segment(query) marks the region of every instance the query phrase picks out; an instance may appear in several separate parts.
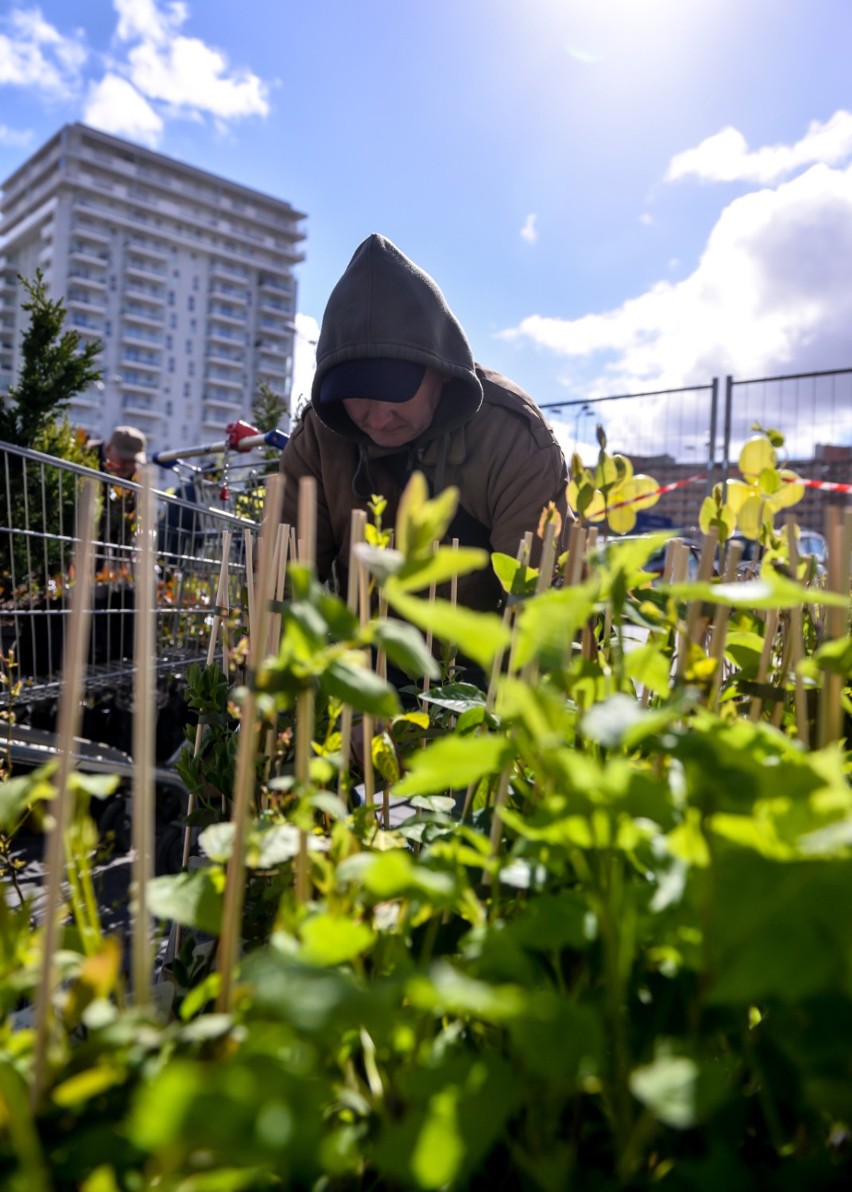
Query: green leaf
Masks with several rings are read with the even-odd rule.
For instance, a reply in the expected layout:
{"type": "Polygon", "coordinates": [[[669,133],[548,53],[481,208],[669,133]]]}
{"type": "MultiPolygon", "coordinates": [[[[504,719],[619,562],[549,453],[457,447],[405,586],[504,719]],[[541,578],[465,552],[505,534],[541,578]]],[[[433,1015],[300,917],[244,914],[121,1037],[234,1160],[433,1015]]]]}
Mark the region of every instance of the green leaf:
{"type": "Polygon", "coordinates": [[[436,637],[446,642],[457,643],[467,656],[484,668],[490,666],[497,652],[507,646],[510,639],[510,631],[496,614],[479,612],[441,600],[424,601],[399,590],[394,581],[388,581],[384,590],[390,603],[400,615],[423,630],[431,630],[436,637]]]}
{"type": "Polygon", "coordinates": [[[511,755],[511,747],[504,738],[482,734],[463,738],[451,736],[434,740],[424,748],[415,752],[409,759],[410,770],[394,788],[393,794],[404,797],[444,792],[448,790],[461,789],[486,776],[499,773],[511,755]]]}
{"type": "Polygon", "coordinates": [[[543,666],[561,666],[570,653],[572,639],[593,613],[598,592],[598,584],[594,579],[588,583],[569,588],[551,589],[526,601],[518,614],[516,643],[514,656],[516,665],[520,668],[533,659],[539,660],[543,666]]]}
{"type": "Polygon", "coordinates": [[[686,1129],[694,1125],[697,1119],[696,1093],[698,1066],[694,1060],[684,1056],[665,1056],[657,1059],[651,1064],[635,1069],[631,1074],[629,1082],[631,1093],[662,1122],[677,1129],[686,1129]]]}
{"type": "Polygon", "coordinates": [[[366,543],[359,543],[354,545],[354,551],[357,557],[366,568],[370,574],[383,581],[395,575],[402,567],[405,561],[405,557],[400,551],[372,546],[366,543]]]}
{"type": "Polygon", "coordinates": [[[26,775],[12,778],[0,784],[0,829],[8,831],[16,827],[22,815],[37,804],[55,798],[56,789],[50,777],[55,773],[56,763],[52,762],[26,775]]]}
{"type": "Polygon", "coordinates": [[[646,644],[632,649],[627,653],[625,661],[625,672],[636,683],[651,690],[654,694],[666,695],[670,692],[672,684],[671,675],[671,662],[661,645],[655,641],[650,641],[646,644]]]}
{"type": "Polygon", "coordinates": [[[124,1068],[107,1062],[94,1067],[86,1069],[67,1078],[52,1090],[51,1097],[55,1104],[63,1108],[73,1108],[82,1104],[123,1083],[128,1078],[124,1068]]]}
{"type": "Polygon", "coordinates": [[[850,597],[822,589],[816,592],[797,583],[773,571],[769,571],[762,574],[760,579],[740,582],[674,584],[665,586],[665,590],[675,597],[693,601],[702,601],[746,609],[780,609],[793,608],[812,603],[828,607],[848,608],[850,597]]]}
{"type": "Polygon", "coordinates": [[[340,863],[337,870],[338,883],[359,882],[364,890],[380,901],[398,898],[415,898],[439,906],[451,905],[455,895],[456,885],[452,875],[432,869],[422,862],[417,862],[407,850],[392,849],[381,853],[355,855],[340,863]]]}
{"type": "Polygon", "coordinates": [[[852,677],[852,637],[846,636],[826,642],[817,649],[813,656],[813,660],[820,669],[840,675],[845,678],[852,677]]]}
{"type": "Polygon", "coordinates": [[[223,901],[221,885],[209,870],[201,869],[193,872],[155,878],[148,885],[148,910],[155,917],[218,936],[220,930],[223,901]]]}
{"type": "Polygon", "coordinates": [[[326,695],[335,697],[357,711],[384,718],[390,718],[397,714],[400,708],[398,696],[394,688],[369,668],[351,663],[342,658],[329,663],[322,676],[321,683],[326,695]]]}
{"type": "Polygon", "coordinates": [[[476,708],[485,707],[486,702],[485,697],[479,689],[471,684],[455,683],[432,688],[427,692],[422,693],[419,698],[423,701],[446,709],[456,714],[461,714],[476,708]]]}
{"type": "Polygon", "coordinates": [[[372,930],[364,923],[328,913],[319,913],[305,920],[300,929],[302,944],[298,958],[305,963],[320,966],[331,966],[348,963],[371,947],[375,938],[372,930]]]}
{"type": "Polygon", "coordinates": [[[537,570],[519,563],[516,558],[499,552],[494,552],[491,556],[491,565],[505,592],[518,596],[528,596],[535,593],[538,577],[537,570]]]}
{"type": "Polygon", "coordinates": [[[440,674],[440,667],[428,648],[420,632],[414,626],[394,618],[381,618],[374,622],[372,628],[373,642],[379,648],[384,649],[391,662],[405,672],[409,677],[416,678],[427,676],[435,680],[440,674]]]}
{"type": "Polygon", "coordinates": [[[403,567],[395,573],[395,585],[403,592],[427,591],[431,585],[445,583],[453,577],[480,570],[488,566],[489,556],[485,550],[476,548],[461,548],[442,547],[422,558],[407,561],[403,567]]]}

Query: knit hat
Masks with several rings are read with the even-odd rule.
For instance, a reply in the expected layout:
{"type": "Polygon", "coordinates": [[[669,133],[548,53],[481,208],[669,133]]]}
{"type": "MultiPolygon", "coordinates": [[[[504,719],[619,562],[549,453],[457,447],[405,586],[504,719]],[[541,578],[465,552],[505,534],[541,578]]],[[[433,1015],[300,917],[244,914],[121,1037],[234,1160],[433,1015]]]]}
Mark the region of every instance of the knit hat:
{"type": "Polygon", "coordinates": [[[147,441],[145,434],[137,428],[130,426],[117,426],[113,431],[107,443],[107,446],[119,460],[131,462],[141,466],[147,463],[146,449],[147,441]]]}

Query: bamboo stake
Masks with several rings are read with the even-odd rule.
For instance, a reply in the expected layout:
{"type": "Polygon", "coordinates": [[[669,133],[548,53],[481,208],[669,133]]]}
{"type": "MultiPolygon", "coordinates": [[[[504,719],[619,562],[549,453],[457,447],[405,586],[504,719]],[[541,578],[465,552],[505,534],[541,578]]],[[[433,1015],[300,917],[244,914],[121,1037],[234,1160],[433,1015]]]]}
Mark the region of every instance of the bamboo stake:
{"type": "Polygon", "coordinates": [[[245,888],[245,844],[248,820],[254,802],[254,770],[257,735],[257,701],[254,678],[261,662],[269,607],[269,594],[273,573],[266,561],[272,550],[272,530],[280,521],[285,477],[277,473],[269,478],[266,489],[264,516],[260,539],[258,589],[255,600],[257,621],[250,639],[250,678],[242,708],[231,821],[234,827],[232,850],[227,869],[221,935],[217,960],[221,980],[216,1009],[227,1014],[231,1010],[234,971],[238,956],[245,888]]]}
{"type": "MultiPolygon", "coordinates": [[[[313,690],[307,689],[297,695],[296,720],[295,778],[300,787],[307,789],[309,782],[309,771],[315,712],[313,690]]],[[[316,552],[316,479],[306,476],[300,479],[299,490],[299,528],[300,562],[312,568],[315,564],[316,552]]],[[[305,829],[299,829],[299,848],[295,868],[295,889],[297,900],[301,903],[308,901],[309,891],[308,854],[308,837],[305,829]]]]}
{"type": "Polygon", "coordinates": [[[132,833],[134,852],[133,865],[135,904],[132,921],[131,970],[134,1003],[140,1007],[149,1007],[152,1000],[152,922],[148,907],[148,885],[152,877],[155,827],[155,789],[153,763],[155,749],[156,693],[154,670],[156,647],[155,561],[156,519],[152,483],[153,467],[147,466],[142,469],[138,506],[139,525],[135,591],[134,698],[133,743],[134,778],[132,792],[132,833]]]}
{"type": "MultiPolygon", "coordinates": [[[[434,580],[430,585],[428,596],[428,602],[430,606],[434,605],[436,598],[436,584],[434,580]]],[[[426,635],[426,649],[431,654],[433,646],[433,632],[430,625],[426,635]]],[[[423,678],[423,694],[427,694],[430,689],[430,678],[428,674],[423,678]]],[[[433,542],[432,547],[433,553],[437,551],[438,547],[438,542],[433,542]]]]}
{"type": "Polygon", "coordinates": [[[37,1107],[45,1083],[49,1037],[53,1027],[53,999],[56,979],[55,960],[60,927],[61,881],[65,864],[65,836],[72,814],[70,780],[74,765],[74,740],[79,734],[84,684],[85,663],[90,633],[94,563],[95,514],[95,480],[83,480],[78,511],[78,537],[74,560],[75,581],[71,590],[69,623],[63,650],[63,683],[61,687],[57,731],[58,764],[55,782],[57,794],[52,807],[52,822],[47,830],[45,844],[45,917],[42,948],[42,961],[35,1007],[35,1032],[32,1083],[30,1089],[32,1107],[37,1107]]]}
{"type": "MultiPolygon", "coordinates": [[[[364,713],[362,718],[364,786],[365,790],[365,804],[372,807],[375,801],[375,780],[372,756],[372,740],[374,729],[374,720],[371,714],[364,713]]],[[[358,576],[358,600],[360,624],[363,628],[369,623],[370,611],[368,573],[363,563],[356,557],[358,576]]]]}
{"type": "MultiPolygon", "coordinates": [[[[849,596],[849,567],[848,522],[845,533],[839,508],[831,505],[826,511],[825,531],[828,547],[826,591],[849,596]]],[[[818,745],[822,748],[840,739],[842,725],[842,676],[837,672],[825,671],[819,696],[818,709],[818,745]]],[[[826,611],[826,640],[838,639],[843,635],[846,618],[843,608],[831,608],[826,611]]]]}
{"type": "MultiPolygon", "coordinates": [[[[351,612],[357,615],[358,609],[359,579],[359,570],[357,558],[355,554],[355,546],[364,541],[366,522],[366,514],[364,510],[356,509],[351,511],[350,522],[350,543],[349,566],[347,585],[347,606],[351,612]]],[[[351,705],[344,704],[341,716],[341,763],[338,782],[338,794],[342,797],[348,789],[348,780],[352,734],[353,713],[351,705]]]]}
{"type": "MultiPolygon", "coordinates": [[[[790,654],[789,663],[794,675],[794,706],[797,737],[808,750],[810,739],[806,695],[803,679],[798,670],[798,665],[804,656],[803,629],[803,610],[800,605],[790,610],[790,654]]],[[[800,560],[796,535],[796,520],[790,516],[786,523],[786,533],[788,545],[789,564],[793,575],[797,577],[800,560]]]]}
{"type": "MultiPolygon", "coordinates": [[[[687,631],[686,621],[679,619],[676,634],[676,674],[679,680],[685,676],[688,656],[689,637],[687,631]]],[[[678,584],[686,582],[688,575],[688,549],[684,543],[678,541],[673,544],[672,579],[671,583],[678,584]]]]}
{"type": "Polygon", "coordinates": [[[248,634],[250,642],[254,642],[255,636],[255,608],[256,604],[255,595],[254,554],[254,541],[252,531],[247,528],[244,533],[246,588],[248,608],[248,634]]]}
{"type": "MultiPolygon", "coordinates": [[[[764,641],[758,666],[757,679],[758,684],[764,684],[767,680],[774,641],[778,624],[779,615],[777,609],[769,609],[765,620],[764,641]]],[[[749,719],[754,722],[760,718],[762,710],[763,699],[759,694],[751,698],[749,709],[749,719]]]]}
{"type": "MultiPolygon", "coordinates": [[[[724,662],[724,654],[727,631],[731,610],[727,605],[717,605],[711,631],[711,642],[710,653],[716,664],[708,697],[708,707],[715,712],[718,708],[724,662]]],[[[737,571],[744,547],[742,541],[734,540],[729,543],[725,558],[724,582],[731,583],[736,581],[737,571]]]]}
{"type": "MultiPolygon", "coordinates": [[[[712,580],[714,562],[718,543],[718,531],[714,526],[705,535],[702,543],[696,579],[698,583],[708,583],[712,580]]],[[[689,602],[687,618],[687,633],[691,642],[702,644],[706,635],[709,619],[702,615],[703,600],[693,600],[689,602]]],[[[688,545],[683,544],[686,553],[687,575],[690,555],[688,545]]]]}
{"type": "MultiPolygon", "coordinates": [[[[228,565],[232,541],[232,531],[224,530],[222,538],[222,553],[215,606],[206,660],[207,667],[214,665],[220,628],[229,614],[228,565]]],[[[187,823],[184,833],[182,864],[184,870],[188,865],[191,842],[191,827],[187,823]]],[[[200,721],[196,728],[193,756],[197,757],[200,751],[203,735],[203,725],[200,721]]],[[[189,792],[187,814],[191,815],[195,807],[195,792],[189,792]]],[[[180,930],[177,926],[177,939],[179,944],[180,930]]]]}

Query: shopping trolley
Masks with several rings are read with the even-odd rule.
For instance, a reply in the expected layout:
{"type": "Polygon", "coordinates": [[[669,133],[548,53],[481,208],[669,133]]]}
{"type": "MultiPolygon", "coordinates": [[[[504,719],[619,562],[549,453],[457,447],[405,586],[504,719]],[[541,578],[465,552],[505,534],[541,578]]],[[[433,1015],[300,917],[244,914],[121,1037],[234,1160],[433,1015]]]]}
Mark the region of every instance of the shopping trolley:
{"type": "MultiPolygon", "coordinates": [[[[55,728],[66,630],[69,624],[80,495],[84,479],[96,480],[95,579],[92,590],[91,627],[86,663],[83,738],[107,757],[110,749],[131,756],[135,620],[136,507],[140,485],[26,448],[0,442],[0,719],[47,734],[48,743],[55,728]]],[[[216,453],[215,468],[203,468],[193,495],[154,490],[157,512],[155,671],[157,684],[157,765],[168,767],[182,742],[188,715],[183,696],[188,667],[206,664],[209,638],[222,576],[226,577],[228,606],[239,610],[246,581],[247,547],[259,530],[257,482],[252,501],[244,500],[245,484],[234,482],[227,457],[231,449],[247,454],[258,442],[268,446],[287,437],[261,436],[243,424],[226,433],[245,445],[226,449],[218,443],[171,453],[174,464],[189,456],[216,453]]],[[[18,731],[6,734],[8,763],[29,766],[32,757],[18,731]]],[[[169,790],[169,806],[175,807],[174,789],[169,790]]],[[[80,748],[83,761],[92,751],[80,748]]]]}

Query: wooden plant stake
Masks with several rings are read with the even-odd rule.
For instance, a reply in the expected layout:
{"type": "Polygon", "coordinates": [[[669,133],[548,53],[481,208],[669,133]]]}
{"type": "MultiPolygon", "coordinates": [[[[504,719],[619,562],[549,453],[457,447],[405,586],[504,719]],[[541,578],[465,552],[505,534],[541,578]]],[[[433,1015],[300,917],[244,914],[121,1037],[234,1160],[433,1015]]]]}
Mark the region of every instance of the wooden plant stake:
{"type": "MultiPolygon", "coordinates": [[[[212,621],[206,661],[206,666],[210,667],[214,665],[220,628],[229,615],[228,564],[232,542],[232,532],[224,529],[222,537],[222,553],[214,613],[212,621]]],[[[192,828],[188,822],[184,830],[182,857],[182,869],[187,870],[191,846],[192,828]]],[[[196,728],[193,752],[193,756],[197,757],[200,751],[203,735],[203,725],[200,721],[196,728]]],[[[187,816],[190,817],[195,808],[195,793],[190,791],[187,806],[187,816]]],[[[175,923],[174,937],[175,941],[174,948],[175,952],[179,951],[181,934],[180,925],[175,923]]]]}
{"type": "Polygon", "coordinates": [[[264,516],[260,539],[259,562],[255,600],[255,618],[250,639],[250,674],[241,715],[231,822],[234,827],[232,849],[227,868],[221,934],[217,958],[220,984],[216,1009],[226,1014],[231,1010],[234,973],[239,951],[245,888],[245,848],[248,820],[254,806],[255,759],[257,744],[257,701],[254,678],[261,662],[266,639],[270,600],[274,575],[271,565],[274,529],[280,521],[285,477],[277,474],[270,476],[266,488],[264,516]]]}
{"type": "MultiPolygon", "coordinates": [[[[296,710],[295,776],[298,785],[304,789],[308,787],[311,751],[314,728],[314,695],[311,689],[298,692],[296,710]]],[[[308,476],[300,478],[299,491],[299,528],[300,562],[312,568],[316,565],[316,480],[308,476]]],[[[299,847],[295,868],[295,889],[297,900],[301,903],[308,901],[309,891],[308,854],[308,836],[306,830],[299,828],[299,847]]]]}
{"type": "Polygon", "coordinates": [[[155,819],[155,788],[153,762],[155,752],[156,688],[154,673],[156,648],[155,549],[157,525],[152,483],[152,466],[142,468],[141,487],[137,509],[138,523],[135,587],[134,698],[133,743],[134,777],[132,787],[132,835],[134,851],[133,868],[135,899],[131,932],[131,972],[134,1003],[140,1007],[150,1006],[152,998],[152,922],[148,907],[148,886],[153,874],[155,819]]]}
{"type": "Polygon", "coordinates": [[[74,739],[79,735],[84,687],[85,662],[90,632],[93,595],[96,480],[83,480],[78,508],[78,538],[74,559],[75,580],[70,597],[70,619],[63,650],[63,682],[60,695],[57,731],[58,765],[55,781],[57,795],[52,805],[52,822],[46,833],[44,857],[46,880],[42,962],[36,996],[34,1053],[30,1095],[33,1108],[38,1105],[45,1082],[49,1040],[53,1027],[53,1002],[56,980],[55,955],[59,939],[62,877],[65,865],[65,837],[72,813],[72,795],[70,779],[74,768],[74,739]]]}
{"type": "MultiPolygon", "coordinates": [[[[849,597],[850,570],[849,539],[849,520],[847,516],[845,527],[839,507],[831,506],[826,510],[825,531],[828,547],[826,590],[849,597]]],[[[842,675],[833,671],[825,671],[819,695],[818,710],[818,744],[821,749],[838,740],[842,729],[842,675]]],[[[836,640],[843,636],[849,614],[841,607],[827,609],[826,622],[826,640],[836,640]]]]}
{"type": "Polygon", "coordinates": [[[248,608],[248,633],[250,642],[254,642],[255,610],[256,603],[255,596],[254,553],[254,540],[252,531],[247,529],[244,533],[245,565],[246,588],[248,608]]]}
{"type": "MultiPolygon", "coordinates": [[[[790,610],[790,651],[789,664],[794,674],[794,707],[797,737],[807,750],[810,746],[810,735],[804,682],[797,666],[804,656],[803,627],[803,610],[800,605],[790,610]]],[[[794,575],[798,576],[799,556],[796,535],[796,521],[791,516],[786,523],[786,530],[790,568],[794,575]]]]}
{"type": "MultiPolygon", "coordinates": [[[[365,802],[367,806],[373,807],[375,802],[375,777],[372,756],[372,740],[374,732],[374,719],[372,715],[365,712],[362,717],[363,745],[363,759],[365,802]]],[[[357,558],[358,596],[359,619],[362,627],[368,624],[370,616],[369,576],[365,565],[357,558]]]]}
{"type": "MultiPolygon", "coordinates": [[[[488,688],[486,695],[486,711],[493,711],[496,695],[496,688],[502,668],[505,655],[505,650],[499,650],[492,664],[488,688]]],[[[516,561],[519,566],[526,566],[531,548],[532,535],[528,533],[520,542],[516,557],[516,561]]],[[[475,792],[476,783],[472,781],[467,788],[461,816],[462,821],[466,820],[470,810],[475,792]]],[[[506,628],[514,618],[515,606],[507,599],[502,612],[502,623],[506,628]]],[[[481,725],[477,732],[481,731],[481,725]]]]}
{"type": "MultiPolygon", "coordinates": [[[[724,663],[724,654],[727,629],[730,617],[730,607],[721,604],[716,607],[711,631],[710,652],[715,664],[708,700],[708,707],[714,711],[718,709],[724,663]]],[[[737,571],[744,547],[742,541],[734,540],[729,543],[725,558],[724,582],[729,583],[736,582],[737,571]]]]}
{"type": "MultiPolygon", "coordinates": [[[[679,679],[683,679],[686,671],[689,649],[689,639],[686,620],[679,619],[676,634],[676,674],[679,679]]],[[[683,542],[674,542],[673,547],[672,576],[671,583],[676,584],[686,583],[688,576],[688,548],[683,542]]]]}
{"type": "MultiPolygon", "coordinates": [[[[364,541],[366,524],[366,514],[364,510],[357,509],[351,511],[350,524],[350,543],[349,566],[347,585],[347,606],[352,613],[358,615],[359,580],[359,564],[354,547],[364,541]]],[[[338,784],[338,793],[342,799],[349,786],[348,776],[349,772],[352,737],[353,711],[351,705],[344,704],[341,715],[341,763],[338,784]]]]}
{"type": "MultiPolygon", "coordinates": [[[[758,684],[765,684],[768,678],[770,662],[779,620],[779,614],[777,609],[769,609],[765,618],[764,640],[756,678],[758,684]]],[[[749,719],[755,723],[761,716],[763,699],[759,694],[751,698],[749,709],[749,719]]]]}

